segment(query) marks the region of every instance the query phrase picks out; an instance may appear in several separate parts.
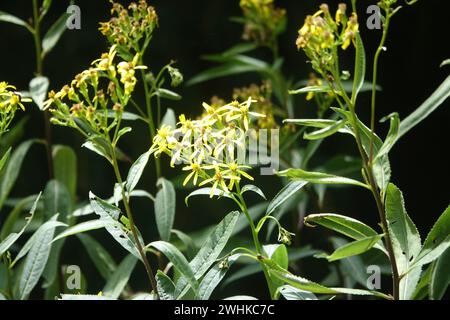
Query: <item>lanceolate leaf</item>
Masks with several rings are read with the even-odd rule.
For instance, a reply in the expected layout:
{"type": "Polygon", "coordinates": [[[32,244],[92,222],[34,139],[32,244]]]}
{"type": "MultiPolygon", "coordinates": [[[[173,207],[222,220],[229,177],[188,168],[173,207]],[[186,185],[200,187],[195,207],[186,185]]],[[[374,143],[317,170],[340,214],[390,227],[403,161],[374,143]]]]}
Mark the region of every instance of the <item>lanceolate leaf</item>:
{"type": "Polygon", "coordinates": [[[6,12],[0,11],[0,21],[15,24],[26,28],[29,30],[31,30],[27,23],[23,20],[13,15],[6,12]]]}
{"type": "Polygon", "coordinates": [[[0,162],[0,174],[4,166],[9,158],[11,152],[11,148],[9,148],[5,154],[1,157],[0,162]]]}
{"type": "Polygon", "coordinates": [[[249,191],[253,192],[257,194],[265,200],[266,200],[266,197],[261,189],[255,186],[255,185],[248,184],[244,186],[241,191],[242,194],[249,191]]]}
{"type": "Polygon", "coordinates": [[[103,290],[104,296],[116,299],[118,298],[125,287],[135,267],[137,260],[134,256],[130,254],[124,258],[110,278],[108,280],[103,290]]]}
{"type": "Polygon", "coordinates": [[[429,291],[430,299],[441,300],[444,296],[447,289],[450,284],[450,250],[448,247],[437,260],[434,266],[433,271],[431,275],[431,280],[429,284],[429,291]]]}
{"type": "Polygon", "coordinates": [[[444,81],[429,98],[412,113],[401,122],[400,127],[398,138],[399,139],[411,129],[422,121],[427,117],[441,105],[450,95],[450,75],[444,81]]]}
{"type": "Polygon", "coordinates": [[[338,121],[334,124],[330,126],[323,128],[319,130],[307,133],[304,134],[304,139],[309,140],[314,140],[323,139],[332,135],[336,133],[346,125],[346,121],[342,120],[339,120],[341,121],[338,121]]]}
{"type": "Polygon", "coordinates": [[[429,233],[419,254],[412,263],[412,267],[423,265],[431,262],[438,258],[442,253],[450,247],[450,205],[439,218],[429,233]]]}
{"type": "Polygon", "coordinates": [[[53,239],[54,242],[69,236],[75,235],[89,231],[108,227],[113,227],[115,224],[115,222],[101,219],[98,219],[94,220],[82,222],[71,227],[66,229],[53,239]]]}
{"type": "Polygon", "coordinates": [[[19,238],[25,231],[29,225],[32,220],[33,219],[37,204],[40,198],[41,194],[39,194],[35,201],[31,210],[30,209],[30,214],[26,219],[27,221],[24,227],[17,233],[10,233],[0,244],[0,256],[2,256],[19,238]]]}
{"type": "Polygon", "coordinates": [[[95,196],[93,193],[89,193],[91,206],[95,213],[100,216],[100,219],[111,222],[111,227],[108,223],[105,228],[113,237],[119,244],[132,254],[139,259],[142,259],[136,247],[136,245],[129,232],[125,231],[123,226],[118,221],[120,214],[120,209],[95,196]]]}
{"type": "Polygon", "coordinates": [[[140,179],[147,164],[149,159],[150,154],[149,150],[143,154],[134,162],[129,171],[128,174],[126,181],[125,187],[128,192],[132,192],[136,186],[140,179]]]}
{"type": "Polygon", "coordinates": [[[149,244],[152,247],[163,253],[167,258],[172,263],[179,273],[183,275],[186,280],[194,291],[197,292],[198,288],[198,283],[193,270],[187,260],[177,248],[171,244],[163,241],[156,241],[149,244]]]}
{"type": "Polygon", "coordinates": [[[67,19],[70,15],[67,13],[65,13],[53,24],[45,35],[42,42],[42,48],[43,50],[42,55],[43,57],[51,51],[57,43],[65,31],[66,29],[66,23],[67,19]]]}
{"type": "MultiPolygon", "coordinates": [[[[222,251],[233,231],[240,213],[235,211],[228,214],[214,229],[208,237],[193,260],[190,262],[190,266],[195,274],[195,278],[197,279],[201,278],[218,257],[222,251]]],[[[187,281],[183,278],[180,278],[176,284],[175,296],[178,298],[185,293],[187,281]]]]}
{"type": "Polygon", "coordinates": [[[266,258],[262,258],[261,261],[268,266],[271,274],[281,280],[285,283],[290,285],[296,288],[314,293],[325,294],[341,294],[364,295],[373,295],[387,299],[389,299],[389,297],[381,293],[374,291],[362,290],[358,289],[336,288],[329,288],[311,281],[307,279],[294,275],[279,266],[271,260],[266,258]]]}
{"type": "MultiPolygon", "coordinates": [[[[335,231],[346,236],[356,240],[360,240],[364,239],[368,237],[373,237],[377,236],[377,232],[370,227],[363,223],[355,219],[345,216],[334,214],[311,214],[306,217],[304,221],[306,225],[313,226],[317,224],[327,228],[335,231]]],[[[375,243],[374,247],[379,249],[386,253],[387,253],[382,243],[380,242],[376,244],[375,243]]]]}
{"type": "Polygon", "coordinates": [[[240,254],[237,254],[230,256],[219,262],[215,266],[209,270],[203,278],[200,284],[199,289],[199,296],[198,296],[200,300],[208,300],[214,290],[217,286],[222,280],[225,276],[231,266],[240,256],[240,254]]]}
{"type": "Polygon", "coordinates": [[[13,152],[7,165],[4,169],[0,178],[0,210],[4,203],[15,183],[20,171],[23,162],[27,153],[32,145],[36,141],[32,140],[29,140],[24,142],[18,147],[13,152]]]}
{"type": "Polygon", "coordinates": [[[52,151],[54,170],[55,179],[66,186],[73,200],[75,200],[76,195],[77,181],[77,159],[76,155],[74,151],[71,147],[60,145],[54,145],[52,151]]]}
{"type": "MultiPolygon", "coordinates": [[[[54,233],[54,228],[43,229],[45,228],[36,230],[36,236],[26,257],[20,277],[17,298],[23,300],[27,298],[38,282],[43,272],[50,254],[51,247],[51,243],[54,233]]],[[[57,216],[54,216],[49,222],[55,222],[57,216]]]]}
{"type": "Polygon", "coordinates": [[[171,182],[163,178],[159,178],[157,185],[161,188],[157,193],[156,198],[154,204],[157,227],[160,235],[161,239],[165,241],[169,241],[174,221],[175,213],[176,197],[175,190],[171,182]]]}
{"type": "Polygon", "coordinates": [[[400,190],[390,182],[387,189],[385,206],[386,208],[386,217],[388,221],[388,229],[393,246],[397,266],[400,276],[407,272],[402,278],[400,282],[400,299],[409,299],[413,293],[419,280],[421,272],[421,268],[417,268],[409,272],[408,271],[412,263],[418,256],[421,249],[421,241],[420,236],[414,224],[406,212],[403,196],[400,190]]]}
{"type": "Polygon", "coordinates": [[[362,187],[368,189],[369,187],[365,184],[359,181],[343,177],[333,175],[319,172],[311,172],[305,171],[301,169],[293,169],[291,168],[277,173],[278,176],[285,176],[290,178],[294,180],[307,181],[316,184],[348,184],[362,187]]]}
{"type": "Polygon", "coordinates": [[[397,113],[394,113],[388,117],[390,120],[390,128],[387,136],[382,146],[376,155],[374,162],[375,161],[376,161],[380,158],[382,158],[388,154],[392,148],[393,147],[398,135],[399,131],[400,121],[399,117],[397,113]]]}
{"type": "Polygon", "coordinates": [[[330,255],[326,257],[330,262],[361,254],[369,250],[382,239],[382,235],[378,235],[374,236],[368,237],[362,239],[351,242],[337,249],[330,255]]]}
{"type": "Polygon", "coordinates": [[[366,68],[366,57],[364,45],[359,32],[356,35],[355,40],[356,46],[354,75],[353,84],[352,97],[352,101],[356,100],[358,94],[363,86],[365,78],[366,68]]]}

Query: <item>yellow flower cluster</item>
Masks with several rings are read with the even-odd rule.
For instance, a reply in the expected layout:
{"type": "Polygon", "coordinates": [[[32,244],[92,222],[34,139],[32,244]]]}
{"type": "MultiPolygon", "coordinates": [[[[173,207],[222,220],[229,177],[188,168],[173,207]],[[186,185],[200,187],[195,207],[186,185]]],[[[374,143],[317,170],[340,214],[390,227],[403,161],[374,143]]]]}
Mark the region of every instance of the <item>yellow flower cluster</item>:
{"type": "Polygon", "coordinates": [[[144,69],[147,67],[138,65],[137,64],[139,56],[136,54],[132,61],[122,61],[116,64],[115,60],[116,56],[116,46],[112,46],[109,52],[102,54],[100,59],[93,61],[91,67],[77,75],[70,85],[66,85],[58,92],[51,91],[48,96],[50,98],[44,103],[45,109],[50,108],[50,112],[53,114],[52,123],[59,125],[76,127],[81,121],[86,124],[95,132],[108,132],[114,125],[108,125],[108,119],[111,111],[120,114],[128,103],[137,81],[135,75],[135,69],[144,69]],[[75,119],[79,119],[78,124],[75,119]]]}
{"type": "Polygon", "coordinates": [[[26,99],[22,99],[20,94],[15,91],[16,89],[15,87],[5,82],[0,82],[0,137],[6,132],[9,126],[13,119],[18,108],[25,110],[24,106],[22,103],[26,99]]]}
{"type": "Polygon", "coordinates": [[[101,22],[99,30],[105,36],[111,44],[115,44],[119,46],[119,53],[122,55],[133,55],[142,52],[150,41],[151,35],[158,24],[158,17],[155,9],[147,4],[146,0],[141,0],[137,3],[133,2],[129,4],[128,9],[119,3],[111,1],[112,5],[111,14],[114,15],[108,22],[101,22]]]}
{"type": "Polygon", "coordinates": [[[245,152],[245,141],[249,128],[251,117],[264,117],[264,115],[249,110],[255,101],[250,98],[242,103],[235,101],[217,108],[203,102],[204,115],[201,119],[193,120],[187,119],[183,114],[179,118],[179,122],[176,129],[164,124],[159,130],[154,138],[150,151],[158,158],[163,152],[171,157],[171,166],[178,164],[184,164],[183,170],[190,172],[184,181],[184,186],[192,179],[194,186],[201,180],[198,186],[211,185],[211,196],[213,196],[218,188],[223,192],[228,192],[244,177],[253,181],[253,177],[244,171],[251,168],[241,162],[240,152],[245,152]]]}
{"type": "Polygon", "coordinates": [[[347,49],[355,38],[359,30],[357,15],[354,11],[349,18],[346,13],[346,4],[339,4],[334,19],[330,13],[328,5],[322,4],[319,11],[312,15],[306,17],[304,24],[298,31],[299,35],[296,42],[297,47],[304,50],[308,57],[310,58],[314,68],[322,70],[324,66],[332,64],[335,58],[335,54],[334,50],[340,45],[343,50],[347,49]]]}
{"type": "Polygon", "coordinates": [[[276,8],[274,5],[273,0],[240,0],[240,6],[244,15],[245,22],[243,38],[245,40],[254,41],[259,44],[267,46],[273,46],[276,36],[283,32],[286,24],[286,12],[284,9],[276,8]]]}

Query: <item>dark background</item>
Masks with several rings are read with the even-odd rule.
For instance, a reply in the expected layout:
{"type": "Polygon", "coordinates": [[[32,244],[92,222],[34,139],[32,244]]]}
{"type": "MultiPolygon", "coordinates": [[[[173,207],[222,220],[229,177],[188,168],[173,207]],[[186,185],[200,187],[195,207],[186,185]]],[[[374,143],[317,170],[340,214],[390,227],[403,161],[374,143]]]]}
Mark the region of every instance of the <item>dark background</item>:
{"type": "MultiPolygon", "coordinates": [[[[377,118],[397,110],[403,119],[422,103],[450,73],[450,67],[439,68],[440,63],[450,56],[450,44],[448,12],[448,0],[422,0],[412,7],[406,6],[394,17],[387,43],[387,52],[382,55],[378,81],[384,91],[378,95],[377,118]]],[[[241,40],[242,26],[229,21],[229,16],[240,16],[239,1],[211,0],[155,0],[150,2],[157,10],[160,22],[145,60],[151,71],[157,71],[173,58],[187,80],[194,75],[212,65],[199,59],[202,54],[222,52],[241,40]]],[[[446,182],[449,178],[448,133],[450,100],[441,107],[400,141],[391,153],[392,180],[404,193],[407,210],[424,238],[434,222],[449,204],[449,189],[446,182]]],[[[110,5],[106,0],[88,1],[75,1],[82,9],[82,29],[67,32],[45,61],[44,72],[51,80],[51,88],[58,89],[107,50],[108,44],[98,30],[98,21],[108,21],[110,5]]],[[[0,23],[0,80],[14,84],[20,89],[26,89],[35,69],[33,40],[27,31],[17,26],[0,23]]],[[[110,197],[114,181],[113,172],[106,162],[87,150],[80,148],[82,141],[71,129],[53,127],[53,142],[71,145],[77,153],[79,174],[78,195],[80,200],[86,200],[90,189],[99,196],[110,197]]],[[[286,8],[289,21],[287,30],[280,38],[281,56],[285,57],[284,72],[295,80],[305,79],[310,71],[304,55],[296,49],[295,42],[298,28],[302,25],[305,16],[314,12],[322,1],[276,0],[278,6],[286,8]]],[[[178,102],[166,102],[164,106],[173,108],[177,114],[184,113],[195,116],[201,112],[201,103],[216,94],[228,98],[232,88],[259,81],[256,76],[250,74],[230,77],[188,87],[184,85],[176,89],[184,98],[178,102]]],[[[184,207],[183,194],[179,192],[175,227],[188,233],[218,222],[232,207],[222,201],[210,201],[205,198],[193,200],[190,208],[184,207]]],[[[369,193],[351,188],[331,192],[327,207],[335,212],[356,217],[372,225],[376,224],[376,211],[369,193]]],[[[39,147],[34,147],[25,164],[22,174],[14,191],[14,196],[30,195],[43,189],[48,178],[44,151],[39,147]]],[[[337,153],[357,154],[352,139],[339,136],[325,141],[315,163],[320,164],[321,160],[337,153]]],[[[150,144],[145,127],[137,127],[122,143],[122,148],[134,158],[146,150],[150,144]]],[[[138,199],[135,204],[140,228],[150,241],[156,237],[152,205],[138,199]]],[[[382,34],[378,30],[368,30],[365,26],[365,6],[377,1],[360,1],[360,22],[369,62],[382,34]]],[[[43,115],[31,104],[26,112],[30,115],[24,139],[43,135],[43,115]]],[[[31,1],[24,0],[4,1],[0,5],[0,10],[10,12],[24,19],[31,16],[31,1]]],[[[85,253],[75,241],[70,240],[64,259],[69,263],[81,262],[91,266],[85,253]]],[[[43,27],[48,27],[67,7],[69,1],[55,1],[43,27]]],[[[269,177],[259,184],[270,199],[282,186],[277,179],[269,177]]],[[[314,242],[321,246],[325,240],[320,238],[320,231],[312,229],[298,235],[302,243],[314,242]]],[[[301,96],[297,101],[296,117],[313,116],[313,106],[306,105],[301,96]]],[[[369,97],[363,94],[358,109],[366,122],[370,111],[369,97]]],[[[153,167],[145,175],[141,187],[154,191],[153,167]]],[[[320,280],[322,273],[308,268],[303,275],[315,280],[320,280]]],[[[239,291],[243,294],[258,294],[258,286],[251,285],[239,291]]],[[[164,175],[172,177],[179,173],[164,167],[164,175]]],[[[261,58],[271,58],[268,53],[262,50],[256,54],[261,58]]],[[[387,125],[378,125],[379,133],[384,137],[387,125]]],[[[93,279],[94,271],[88,271],[88,278],[93,279]]],[[[372,77],[369,65],[367,77],[372,77]]],[[[137,288],[143,285],[135,280],[137,288]]],[[[115,253],[119,258],[121,251],[115,253]]]]}

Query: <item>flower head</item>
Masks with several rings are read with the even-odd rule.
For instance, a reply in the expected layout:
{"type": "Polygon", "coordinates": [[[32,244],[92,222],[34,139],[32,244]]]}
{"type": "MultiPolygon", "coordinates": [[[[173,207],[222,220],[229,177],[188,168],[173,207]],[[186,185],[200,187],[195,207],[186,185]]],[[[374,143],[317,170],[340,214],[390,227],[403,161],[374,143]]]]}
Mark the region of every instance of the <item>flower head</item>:
{"type": "Polygon", "coordinates": [[[311,61],[313,68],[322,74],[327,72],[330,67],[334,63],[337,58],[336,53],[336,48],[340,46],[345,51],[354,40],[359,30],[359,26],[356,13],[353,12],[349,18],[346,16],[346,4],[340,4],[333,19],[327,4],[321,4],[320,9],[315,14],[307,16],[303,25],[299,30],[296,44],[298,48],[303,50],[311,61]]]}
{"type": "Polygon", "coordinates": [[[19,109],[26,110],[22,102],[28,102],[32,100],[26,99],[22,98],[21,94],[17,92],[15,87],[5,82],[0,82],[0,137],[6,132],[14,117],[17,110],[19,109]]]}
{"type": "Polygon", "coordinates": [[[247,172],[251,167],[245,165],[241,160],[245,150],[244,140],[251,123],[250,118],[265,116],[250,110],[254,101],[250,98],[243,102],[234,101],[219,107],[204,103],[205,114],[199,119],[195,120],[188,119],[182,114],[176,128],[164,125],[157,131],[150,150],[156,157],[165,152],[171,159],[171,166],[181,163],[185,164],[182,170],[189,172],[183,183],[185,185],[191,181],[195,185],[211,185],[211,195],[216,194],[218,190],[229,193],[242,178],[251,180],[253,179],[247,172]]]}
{"type": "Polygon", "coordinates": [[[286,12],[284,9],[276,8],[273,3],[273,0],[240,0],[240,6],[243,12],[245,24],[244,27],[243,39],[256,42],[258,44],[271,47],[275,44],[277,36],[283,32],[286,24],[286,12]]]}
{"type": "Polygon", "coordinates": [[[141,52],[147,46],[153,32],[158,25],[158,17],[155,9],[147,4],[146,0],[141,0],[129,4],[127,8],[120,4],[111,0],[112,6],[111,13],[113,16],[109,21],[100,23],[100,32],[105,35],[110,43],[118,46],[118,53],[125,58],[129,59],[137,53],[141,52]]]}
{"type": "Polygon", "coordinates": [[[81,72],[71,81],[70,85],[66,85],[58,92],[51,91],[48,96],[48,100],[44,104],[45,109],[49,109],[53,116],[52,121],[54,124],[73,127],[80,129],[87,135],[96,134],[106,134],[117,125],[117,117],[121,115],[130,98],[136,84],[135,70],[146,68],[145,66],[138,65],[138,58],[137,54],[131,61],[121,61],[117,62],[117,46],[113,45],[108,53],[103,53],[99,59],[93,61],[90,68],[81,72]],[[110,116],[115,114],[115,118],[110,116]]]}

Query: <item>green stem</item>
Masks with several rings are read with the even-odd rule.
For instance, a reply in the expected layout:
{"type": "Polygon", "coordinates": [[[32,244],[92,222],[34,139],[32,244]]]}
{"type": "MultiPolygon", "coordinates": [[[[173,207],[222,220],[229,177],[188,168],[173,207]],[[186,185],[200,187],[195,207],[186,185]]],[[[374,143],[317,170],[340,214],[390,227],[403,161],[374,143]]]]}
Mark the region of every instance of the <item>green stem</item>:
{"type": "MultiPolygon", "coordinates": [[[[148,125],[150,136],[151,142],[156,134],[155,124],[151,104],[151,94],[150,89],[146,80],[145,73],[145,71],[141,69],[141,77],[143,82],[145,97],[146,110],[148,119],[148,125]]],[[[161,178],[161,171],[160,160],[159,158],[155,158],[155,166],[157,179],[161,178]]],[[[141,63],[139,64],[143,64],[142,59],[141,57],[141,63]]]]}
{"type": "Polygon", "coordinates": [[[125,192],[123,185],[123,182],[118,166],[117,158],[115,152],[115,148],[113,147],[112,163],[116,178],[120,186],[123,201],[130,227],[132,233],[139,253],[141,257],[145,267],[147,275],[151,284],[152,289],[155,295],[157,295],[157,287],[155,279],[153,275],[154,274],[138,235],[133,216],[129,203],[129,199],[125,192]]]}
{"type": "Polygon", "coordinates": [[[383,33],[382,38],[374,56],[373,67],[372,91],[371,106],[371,131],[372,133],[370,141],[369,163],[372,165],[374,154],[374,143],[375,121],[376,99],[377,86],[378,66],[379,58],[381,54],[384,49],[384,44],[385,44],[389,28],[391,13],[387,11],[386,16],[385,22],[383,28],[383,33]]]}
{"type": "MultiPolygon", "coordinates": [[[[36,60],[36,75],[38,76],[43,74],[43,64],[42,47],[40,29],[40,22],[38,0],[33,0],[33,28],[32,32],[34,40],[36,60]]],[[[44,111],[44,122],[45,138],[47,142],[46,147],[48,170],[49,178],[53,179],[54,175],[53,168],[52,145],[52,134],[50,121],[50,117],[48,111],[44,111]]]]}
{"type": "MultiPolygon", "coordinates": [[[[249,213],[244,199],[242,195],[239,183],[236,183],[236,194],[238,198],[238,203],[240,207],[244,213],[249,223],[253,240],[257,254],[260,256],[264,256],[263,250],[259,240],[255,225],[249,213]]],[[[267,266],[260,261],[260,264],[263,270],[265,277],[269,290],[272,300],[275,296],[276,288],[273,288],[272,283],[267,266]]]]}

